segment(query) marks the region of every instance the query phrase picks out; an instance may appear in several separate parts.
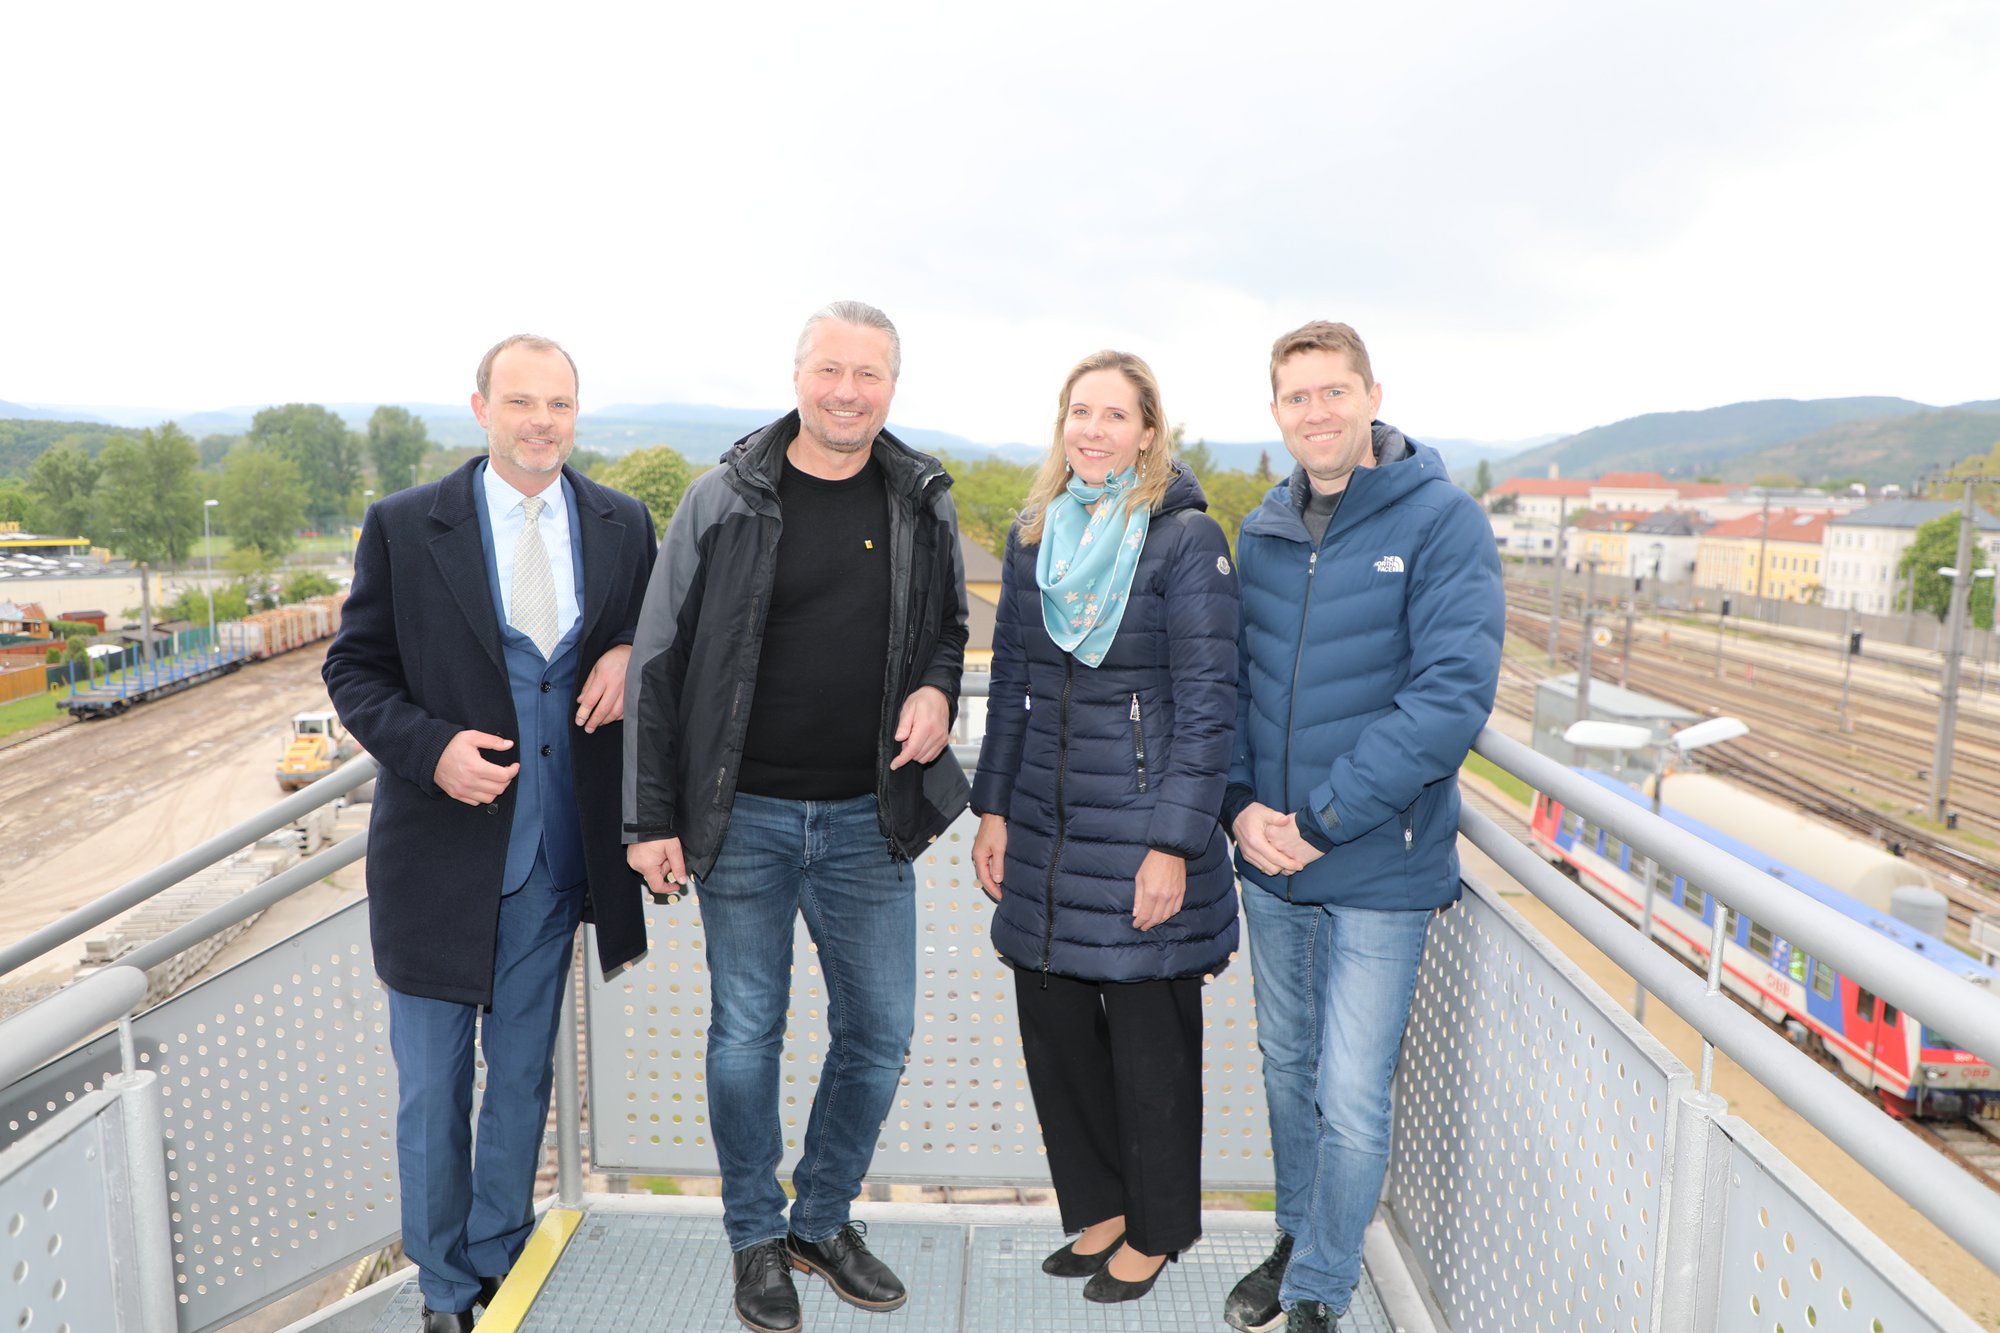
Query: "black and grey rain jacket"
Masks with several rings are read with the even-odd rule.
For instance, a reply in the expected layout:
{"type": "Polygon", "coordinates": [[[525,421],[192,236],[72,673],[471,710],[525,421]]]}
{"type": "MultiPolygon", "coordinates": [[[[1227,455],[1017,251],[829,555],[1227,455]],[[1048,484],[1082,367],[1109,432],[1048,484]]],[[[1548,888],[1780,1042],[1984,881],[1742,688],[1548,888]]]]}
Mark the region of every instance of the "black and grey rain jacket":
{"type": "MultiPolygon", "coordinates": [[[[755,685],[782,521],[777,486],[787,448],[801,427],[795,411],[732,445],[715,468],[692,483],[671,520],[645,596],[628,669],[625,704],[624,835],[626,842],[678,837],[690,873],[699,879],[711,870],[728,827],[755,685]]],[[[872,447],[890,499],[891,583],[890,636],[875,783],[880,826],[891,854],[911,860],[966,806],[970,785],[948,747],[932,764],[889,769],[900,745],[892,739],[904,700],[917,688],[930,685],[945,693],[955,718],[967,635],[967,604],[950,479],[940,463],[882,432],[872,447]]]]}

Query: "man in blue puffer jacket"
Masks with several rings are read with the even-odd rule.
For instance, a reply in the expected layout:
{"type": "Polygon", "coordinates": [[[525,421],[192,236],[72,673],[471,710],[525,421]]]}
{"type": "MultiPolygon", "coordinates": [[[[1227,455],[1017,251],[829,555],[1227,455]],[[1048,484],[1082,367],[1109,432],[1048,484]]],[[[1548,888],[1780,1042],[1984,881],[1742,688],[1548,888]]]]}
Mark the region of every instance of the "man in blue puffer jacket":
{"type": "Polygon", "coordinates": [[[1431,914],[1459,898],[1456,772],[1493,706],[1506,615],[1499,562],[1489,523],[1476,501],[1449,479],[1439,453],[1374,419],[1382,397],[1362,341],[1348,325],[1317,321],[1280,337],[1272,352],[1273,414],[1298,467],[1243,523],[1237,546],[1243,612],[1237,732],[1224,816],[1238,843],[1278,1194],[1279,1246],[1231,1292],[1224,1317],[1236,1329],[1335,1330],[1359,1278],[1362,1242],[1386,1173],[1390,1135],[1389,1091],[1431,914]]]}

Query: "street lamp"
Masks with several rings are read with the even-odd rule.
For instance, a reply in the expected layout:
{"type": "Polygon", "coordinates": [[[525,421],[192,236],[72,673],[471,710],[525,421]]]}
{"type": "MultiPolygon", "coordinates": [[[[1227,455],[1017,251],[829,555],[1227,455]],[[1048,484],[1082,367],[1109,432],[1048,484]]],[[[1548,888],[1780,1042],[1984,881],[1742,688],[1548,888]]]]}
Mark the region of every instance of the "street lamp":
{"type": "MultiPolygon", "coordinates": [[[[1650,727],[1585,719],[1573,723],[1564,733],[1564,741],[1577,748],[1605,750],[1626,753],[1652,747],[1654,751],[1653,783],[1651,809],[1654,816],[1660,816],[1663,794],[1663,782],[1670,756],[1684,759],[1690,752],[1746,735],[1750,727],[1735,717],[1721,716],[1687,727],[1655,744],[1650,727]]],[[[1646,872],[1641,907],[1641,933],[1650,942],[1657,869],[1656,858],[1646,857],[1646,872]]],[[[1634,1017],[1644,1022],[1646,993],[1642,983],[1635,987],[1634,1017]]]]}
{"type": "Polygon", "coordinates": [[[219,648],[216,639],[216,626],[213,593],[212,537],[209,511],[220,503],[215,499],[205,499],[203,508],[204,532],[205,578],[204,582],[208,608],[209,653],[212,664],[219,648]]]}

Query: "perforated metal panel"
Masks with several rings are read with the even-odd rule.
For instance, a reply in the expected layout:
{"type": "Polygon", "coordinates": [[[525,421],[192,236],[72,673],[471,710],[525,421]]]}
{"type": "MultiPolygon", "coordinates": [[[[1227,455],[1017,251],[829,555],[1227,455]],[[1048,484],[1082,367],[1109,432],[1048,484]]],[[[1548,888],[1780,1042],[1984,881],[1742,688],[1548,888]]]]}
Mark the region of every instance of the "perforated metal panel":
{"type": "MultiPolygon", "coordinates": [[[[372,970],[365,903],[358,902],[265,952],[140,1015],[133,1023],[139,1064],[158,1072],[163,1096],[180,1327],[190,1333],[226,1321],[394,1238],[400,1227],[394,1144],[395,1074],[388,1047],[385,998],[372,970]]],[[[106,1036],[12,1087],[1,1125],[18,1137],[101,1083],[117,1065],[115,1039],[106,1036]]]]}
{"type": "Polygon", "coordinates": [[[1717,1328],[1752,1333],[1817,1330],[1823,1333],[1912,1333],[1916,1330],[1975,1333],[1983,1326],[1961,1312],[1742,1120],[1726,1115],[1716,1122],[1731,1141],[1717,1328]]]}
{"type": "Polygon", "coordinates": [[[114,1256],[115,1221],[106,1182],[107,1161],[123,1159],[116,1149],[118,1098],[102,1092],[83,1098],[50,1121],[42,1132],[0,1154],[0,1328],[36,1333],[105,1333],[136,1324],[119,1321],[118,1263],[114,1256]]]}
{"type": "MultiPolygon", "coordinates": [[[[918,1018],[905,1077],[878,1143],[871,1179],[1032,1184],[1049,1178],[1019,1044],[1010,970],[992,949],[986,932],[992,909],[971,874],[969,855],[976,819],[962,816],[915,865],[918,903],[918,1018]]],[[[592,1161],[599,1170],[687,1175],[715,1172],[704,1083],[707,988],[697,898],[670,908],[648,908],[649,954],[607,983],[592,962],[588,986],[592,1161]]],[[[1248,953],[1244,950],[1206,990],[1204,1184],[1210,1188],[1269,1189],[1271,1170],[1261,1068],[1255,1047],[1248,953]]],[[[802,920],[795,931],[793,1001],[783,1055],[781,1096],[787,1170],[799,1152],[825,1040],[822,983],[802,920]]]]}
{"type": "Polygon", "coordinates": [[[1453,1327],[1488,1330],[1651,1330],[1671,1107],[1689,1080],[1688,1070],[1499,899],[1471,885],[1466,897],[1433,923],[1396,1084],[1395,1142],[1387,1194],[1418,1262],[1453,1327]]]}

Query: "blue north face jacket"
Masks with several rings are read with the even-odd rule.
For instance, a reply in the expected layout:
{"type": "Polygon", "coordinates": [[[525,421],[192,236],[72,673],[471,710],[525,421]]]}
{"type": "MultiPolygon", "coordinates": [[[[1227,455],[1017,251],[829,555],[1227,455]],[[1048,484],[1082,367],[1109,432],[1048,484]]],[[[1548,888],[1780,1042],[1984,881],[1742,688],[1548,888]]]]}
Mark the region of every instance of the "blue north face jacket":
{"type": "Polygon", "coordinates": [[[1439,453],[1376,421],[1374,468],[1357,468],[1320,546],[1314,549],[1302,516],[1308,485],[1302,469],[1270,491],[1241,527],[1238,548],[1243,614],[1237,726],[1225,819],[1230,821],[1250,799],[1301,817],[1303,831],[1332,847],[1297,876],[1266,876],[1237,858],[1244,882],[1292,901],[1383,909],[1429,910],[1455,901],[1460,892],[1456,837],[1460,804],[1455,774],[1493,707],[1505,620],[1501,570],[1490,523],[1477,501],[1450,480],[1439,453]]]}
{"type": "Polygon", "coordinates": [[[1238,594],[1225,540],[1192,474],[1182,467],[1153,515],[1116,636],[1100,667],[1086,668],[1056,646],[1045,628],[1036,574],[1037,547],[1020,545],[1018,525],[1008,538],[996,626],[986,732],[973,789],[972,808],[1008,818],[1004,893],[990,928],[994,947],[1015,966],[1090,981],[1123,982],[1204,975],[1224,968],[1238,940],[1237,904],[1226,836],[1218,824],[1230,758],[1237,676],[1238,594]],[[1186,859],[1187,885],[1181,911],[1146,933],[1132,925],[1136,872],[1150,848],[1186,859]]]}

